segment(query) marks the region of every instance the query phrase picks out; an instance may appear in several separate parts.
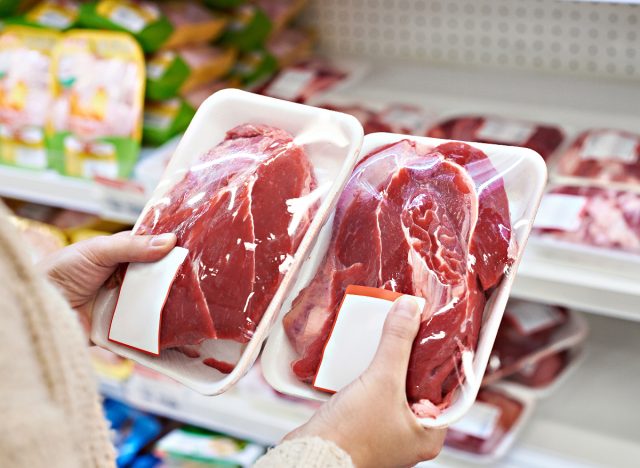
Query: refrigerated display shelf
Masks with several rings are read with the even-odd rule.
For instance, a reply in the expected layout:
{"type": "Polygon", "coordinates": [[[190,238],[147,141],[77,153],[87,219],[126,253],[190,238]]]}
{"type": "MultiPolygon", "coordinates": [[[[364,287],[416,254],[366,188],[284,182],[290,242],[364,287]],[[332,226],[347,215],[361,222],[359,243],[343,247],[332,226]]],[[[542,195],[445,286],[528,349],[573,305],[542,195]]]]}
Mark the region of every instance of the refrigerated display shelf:
{"type": "MultiPolygon", "coordinates": [[[[637,339],[640,334],[640,324],[590,315],[586,317],[592,330],[586,345],[586,356],[584,362],[552,396],[538,402],[531,420],[512,449],[505,458],[493,466],[503,467],[576,466],[601,466],[614,467],[632,466],[640,457],[640,434],[637,430],[636,413],[628,410],[625,402],[634,402],[640,383],[640,343],[637,339]]],[[[173,382],[134,374],[127,382],[121,383],[102,380],[101,387],[104,394],[122,399],[139,408],[182,421],[266,444],[275,444],[288,432],[306,421],[314,411],[310,406],[278,397],[268,389],[257,390],[255,386],[243,386],[243,382],[226,393],[215,397],[205,397],[173,382]]],[[[436,461],[437,466],[475,466],[444,452],[436,461]]]]}

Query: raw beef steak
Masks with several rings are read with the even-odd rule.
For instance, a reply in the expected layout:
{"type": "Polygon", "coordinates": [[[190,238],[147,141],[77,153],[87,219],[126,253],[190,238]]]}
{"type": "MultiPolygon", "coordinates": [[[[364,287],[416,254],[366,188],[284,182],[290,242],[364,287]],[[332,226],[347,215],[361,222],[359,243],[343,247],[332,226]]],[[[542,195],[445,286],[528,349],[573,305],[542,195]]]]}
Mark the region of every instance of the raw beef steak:
{"type": "Polygon", "coordinates": [[[529,122],[512,120],[501,118],[485,116],[465,116],[450,119],[440,123],[428,131],[427,136],[438,138],[527,147],[537,152],[546,159],[557,149],[564,139],[563,131],[552,125],[541,125],[529,122]]]}
{"type": "Polygon", "coordinates": [[[312,282],[298,295],[284,321],[285,332],[299,356],[292,368],[297,377],[306,382],[313,381],[340,302],[348,285],[371,286],[424,297],[427,301],[418,335],[414,343],[407,379],[407,394],[415,412],[422,416],[434,415],[440,407],[446,406],[461,379],[460,363],[463,351],[475,351],[487,291],[496,286],[509,264],[510,224],[508,203],[502,182],[485,154],[465,144],[453,143],[430,149],[405,139],[397,143],[380,148],[367,156],[357,165],[338,202],[333,223],[332,239],[325,258],[312,282]]]}
{"type": "Polygon", "coordinates": [[[229,131],[224,141],[199,158],[180,181],[148,211],[137,232],[143,234],[174,232],[178,238],[177,245],[188,249],[189,253],[172,286],[162,313],[160,340],[160,349],[179,347],[193,356],[199,354],[188,345],[197,345],[208,339],[228,339],[243,343],[249,340],[278,287],[289,262],[307,228],[314,206],[306,206],[302,212],[293,210],[291,202],[310,193],[315,188],[315,179],[304,149],[294,144],[292,137],[285,131],[267,126],[246,124],[229,131]]]}

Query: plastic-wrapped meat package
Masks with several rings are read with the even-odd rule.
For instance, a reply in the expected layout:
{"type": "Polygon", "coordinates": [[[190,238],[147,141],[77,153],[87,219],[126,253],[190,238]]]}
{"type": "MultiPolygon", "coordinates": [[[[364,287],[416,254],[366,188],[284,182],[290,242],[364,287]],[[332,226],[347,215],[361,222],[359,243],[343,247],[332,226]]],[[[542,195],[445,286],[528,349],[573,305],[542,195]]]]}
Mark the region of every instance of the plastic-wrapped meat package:
{"type": "Polygon", "coordinates": [[[375,115],[382,124],[391,127],[391,132],[396,133],[420,136],[425,134],[427,129],[433,120],[433,116],[427,112],[421,107],[409,104],[393,103],[375,115]]]}
{"type": "Polygon", "coordinates": [[[583,132],[559,158],[557,162],[556,171],[560,175],[590,179],[600,182],[615,182],[635,184],[640,184],[640,135],[624,131],[608,129],[595,129],[583,132]]]}
{"type": "Polygon", "coordinates": [[[321,104],[318,106],[326,109],[349,114],[357,118],[363,127],[365,134],[380,132],[392,132],[393,128],[382,121],[374,110],[356,104],[348,105],[326,104],[321,104]]]}
{"type": "Polygon", "coordinates": [[[512,245],[509,206],[502,179],[483,152],[464,143],[452,142],[431,147],[406,139],[374,150],[358,163],[338,201],[328,250],[313,279],[299,294],[283,320],[284,330],[299,358],[291,365],[297,379],[312,383],[322,358],[322,351],[336,317],[337,309],[348,285],[370,286],[423,297],[427,302],[412,353],[407,378],[407,394],[413,410],[420,417],[434,417],[449,404],[464,375],[461,366],[461,358],[464,351],[475,351],[487,296],[499,283],[512,261],[510,254],[512,245]]]}
{"type": "Polygon", "coordinates": [[[563,131],[558,127],[519,120],[490,116],[461,116],[446,120],[433,127],[428,131],[427,136],[438,138],[489,143],[526,147],[538,152],[545,160],[558,148],[564,139],[563,131]]]}
{"type": "Polygon", "coordinates": [[[477,399],[469,413],[458,422],[449,427],[445,440],[445,448],[452,448],[458,451],[478,455],[487,455],[497,452],[507,436],[518,426],[523,414],[525,407],[524,403],[500,390],[491,388],[484,388],[478,394],[477,399]]]}
{"type": "Polygon", "coordinates": [[[161,350],[177,348],[191,357],[202,357],[204,363],[225,372],[230,372],[234,365],[212,356],[202,356],[198,346],[207,340],[231,340],[241,343],[248,342],[277,289],[314,214],[315,203],[310,195],[316,185],[314,173],[303,148],[294,144],[292,136],[283,130],[263,125],[242,125],[228,132],[224,141],[198,158],[179,182],[149,210],[137,229],[136,234],[177,233],[178,245],[189,250],[187,258],[178,271],[163,309],[159,339],[161,350]]]}
{"type": "Polygon", "coordinates": [[[485,382],[493,381],[497,378],[512,374],[523,368],[531,357],[553,343],[558,334],[569,321],[569,312],[564,308],[515,300],[511,300],[507,306],[490,357],[485,377],[485,382]]]}
{"type": "Polygon", "coordinates": [[[545,387],[554,382],[570,363],[572,360],[572,354],[570,350],[563,351],[551,354],[536,361],[525,365],[517,372],[509,376],[507,380],[532,388],[540,388],[545,387]]]}
{"type": "Polygon", "coordinates": [[[640,254],[640,193],[629,190],[617,190],[594,187],[561,186],[551,189],[543,199],[538,219],[534,225],[536,237],[557,240],[574,244],[580,244],[640,254]]]}

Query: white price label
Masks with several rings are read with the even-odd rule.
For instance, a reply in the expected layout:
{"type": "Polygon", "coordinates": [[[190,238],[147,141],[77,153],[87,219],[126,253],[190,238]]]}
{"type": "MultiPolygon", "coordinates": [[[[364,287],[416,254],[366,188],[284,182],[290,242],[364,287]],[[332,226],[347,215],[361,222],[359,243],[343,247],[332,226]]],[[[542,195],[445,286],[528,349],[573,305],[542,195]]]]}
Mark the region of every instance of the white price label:
{"type": "Polygon", "coordinates": [[[524,335],[529,335],[551,327],[562,322],[563,316],[559,311],[551,306],[540,304],[524,302],[516,302],[508,305],[506,312],[515,322],[520,331],[524,335]]]}
{"type": "Polygon", "coordinates": [[[82,170],[83,176],[87,178],[102,177],[112,179],[117,179],[118,173],[118,166],[116,161],[103,161],[87,159],[82,162],[82,170]]]}
{"type": "Polygon", "coordinates": [[[73,18],[68,15],[63,14],[54,10],[48,9],[38,17],[39,23],[43,25],[54,29],[58,29],[62,30],[68,28],[72,24],[73,18]]]}
{"type": "Polygon", "coordinates": [[[427,119],[424,114],[420,109],[409,106],[397,105],[390,105],[381,115],[382,120],[389,125],[395,130],[408,130],[412,133],[418,134],[422,132],[426,126],[425,123],[427,119]]]}
{"type": "Polygon", "coordinates": [[[468,412],[459,420],[450,426],[450,429],[459,432],[482,439],[488,439],[494,432],[501,414],[500,408],[480,401],[476,401],[468,412]]]}
{"type": "Polygon", "coordinates": [[[134,33],[138,33],[144,29],[147,23],[147,22],[136,10],[123,6],[117,6],[111,14],[110,18],[113,22],[134,33]]]}
{"type": "Polygon", "coordinates": [[[16,163],[21,166],[38,169],[43,169],[47,167],[47,156],[44,148],[30,148],[22,146],[16,147],[16,163]]]}
{"type": "Polygon", "coordinates": [[[521,145],[526,143],[531,137],[535,129],[535,125],[525,122],[517,121],[491,117],[493,118],[486,118],[482,124],[478,129],[476,133],[476,139],[481,140],[513,145],[521,145]]]}
{"type": "Polygon", "coordinates": [[[590,135],[586,138],[580,151],[580,157],[583,159],[614,160],[626,163],[634,163],[638,157],[638,149],[640,145],[640,139],[635,137],[628,136],[614,131],[608,132],[601,132],[590,135]]]}
{"type": "Polygon", "coordinates": [[[284,72],[279,75],[269,87],[266,94],[273,97],[288,100],[295,100],[302,95],[307,86],[316,78],[316,74],[314,71],[306,70],[297,70],[293,69],[284,72]]]}
{"type": "Polygon", "coordinates": [[[554,229],[564,231],[575,231],[579,229],[581,222],[581,216],[585,208],[588,201],[586,197],[576,195],[560,194],[546,194],[542,200],[534,222],[534,227],[542,229],[554,229]]]}

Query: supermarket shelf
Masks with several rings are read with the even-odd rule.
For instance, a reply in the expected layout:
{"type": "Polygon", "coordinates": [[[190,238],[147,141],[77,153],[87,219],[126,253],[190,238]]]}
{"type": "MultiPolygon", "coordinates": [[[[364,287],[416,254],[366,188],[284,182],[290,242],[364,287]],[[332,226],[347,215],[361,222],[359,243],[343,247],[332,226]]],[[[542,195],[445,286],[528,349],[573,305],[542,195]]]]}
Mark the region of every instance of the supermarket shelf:
{"type": "MultiPolygon", "coordinates": [[[[640,324],[608,319],[596,316],[587,316],[592,332],[587,344],[585,361],[556,393],[538,403],[532,419],[511,451],[495,467],[528,467],[551,466],[573,467],[596,466],[617,467],[632,466],[640,457],[640,434],[637,430],[637,415],[625,406],[637,398],[637,390],[640,386],[640,362],[637,358],[640,352],[640,324]]],[[[123,399],[140,408],[183,421],[267,444],[277,443],[284,434],[306,421],[314,411],[312,407],[276,397],[268,388],[257,386],[255,376],[241,380],[237,387],[218,397],[205,397],[175,383],[165,380],[160,381],[135,374],[124,386],[102,381],[102,393],[123,399]]],[[[472,466],[444,452],[436,461],[437,466],[472,466]]]]}

